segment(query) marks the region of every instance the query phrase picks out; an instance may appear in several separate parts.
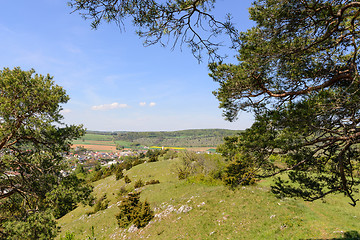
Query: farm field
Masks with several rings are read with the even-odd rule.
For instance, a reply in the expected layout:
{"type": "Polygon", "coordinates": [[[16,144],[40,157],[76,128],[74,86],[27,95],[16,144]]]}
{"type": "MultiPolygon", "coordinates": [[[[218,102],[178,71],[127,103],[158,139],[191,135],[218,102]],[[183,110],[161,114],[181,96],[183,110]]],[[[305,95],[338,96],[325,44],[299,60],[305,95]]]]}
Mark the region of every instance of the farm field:
{"type": "MultiPolygon", "coordinates": [[[[77,147],[83,147],[86,149],[94,151],[98,151],[103,152],[101,151],[107,152],[111,151],[116,151],[116,144],[120,142],[114,141],[112,135],[108,135],[92,133],[86,133],[84,136],[77,140],[73,141],[72,148],[74,149],[77,147]]],[[[125,143],[130,146],[130,144],[131,143],[122,141],[121,143],[123,144],[125,143]]]]}
{"type": "MultiPolygon", "coordinates": [[[[103,133],[87,133],[79,139],[73,141],[72,148],[81,147],[94,151],[116,151],[116,146],[123,148],[132,148],[137,149],[142,148],[145,146],[156,148],[161,148],[163,147],[177,150],[206,151],[210,149],[216,149],[216,145],[215,142],[222,142],[222,135],[215,130],[203,130],[199,131],[203,134],[195,138],[193,131],[183,131],[189,136],[181,135],[178,133],[174,134],[177,136],[168,137],[165,141],[163,137],[173,134],[170,132],[153,133],[153,135],[146,137],[148,133],[133,133],[121,134],[117,136],[103,133]],[[148,145],[142,144],[139,142],[152,143],[148,145]],[[125,139],[119,139],[122,135],[125,139]],[[205,135],[204,131],[209,135],[205,135]],[[215,133],[211,132],[215,131],[215,133]]],[[[225,131],[226,135],[232,131],[225,131]]],[[[194,130],[195,134],[199,130],[194,130]]]]}
{"type": "Polygon", "coordinates": [[[94,144],[89,143],[85,144],[74,144],[73,143],[72,148],[81,147],[83,147],[87,149],[87,150],[98,151],[106,151],[104,152],[112,151],[110,152],[116,151],[116,147],[115,145],[99,144],[94,144]]]}

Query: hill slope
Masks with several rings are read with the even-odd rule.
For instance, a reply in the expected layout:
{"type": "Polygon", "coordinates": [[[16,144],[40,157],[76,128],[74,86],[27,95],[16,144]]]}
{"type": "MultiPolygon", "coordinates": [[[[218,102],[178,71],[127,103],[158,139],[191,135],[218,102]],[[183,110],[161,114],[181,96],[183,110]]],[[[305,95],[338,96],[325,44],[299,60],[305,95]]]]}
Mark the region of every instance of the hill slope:
{"type": "Polygon", "coordinates": [[[156,216],[150,224],[144,228],[133,232],[124,229],[118,228],[115,216],[119,211],[117,204],[117,194],[124,184],[123,179],[116,181],[114,175],[94,183],[94,193],[98,198],[106,193],[110,201],[108,209],[89,216],[85,214],[93,208],[81,206],[66,215],[58,221],[61,228],[60,236],[64,236],[66,231],[75,233],[76,239],[83,239],[91,235],[90,230],[93,225],[96,239],[139,239],[143,238],[152,239],[335,239],[343,239],[344,234],[359,236],[360,222],[360,208],[350,206],[342,196],[332,196],[324,202],[318,201],[313,203],[290,199],[277,199],[269,191],[269,181],[265,181],[253,186],[243,187],[233,191],[221,185],[208,185],[201,183],[190,183],[184,180],[177,180],[176,174],[172,172],[178,160],[173,160],[142,164],[134,167],[125,173],[134,181],[125,187],[131,188],[136,180],[141,179],[145,181],[153,179],[160,180],[160,184],[146,186],[142,188],[141,199],[149,201],[155,212],[156,216]]]}
{"type": "Polygon", "coordinates": [[[171,131],[147,132],[117,132],[117,135],[112,135],[115,142],[116,141],[121,141],[134,143],[138,143],[142,145],[149,146],[160,146],[183,147],[213,147],[219,145],[223,140],[224,136],[234,135],[240,132],[240,131],[220,129],[195,129],[193,130],[171,131]]]}

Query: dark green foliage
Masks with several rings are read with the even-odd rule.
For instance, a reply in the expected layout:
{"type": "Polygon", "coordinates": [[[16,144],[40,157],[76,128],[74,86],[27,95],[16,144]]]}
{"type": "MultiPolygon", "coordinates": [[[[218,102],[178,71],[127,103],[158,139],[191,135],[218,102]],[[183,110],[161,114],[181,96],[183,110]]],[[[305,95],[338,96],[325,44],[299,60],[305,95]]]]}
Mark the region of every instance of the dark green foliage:
{"type": "Polygon", "coordinates": [[[131,179],[126,175],[125,174],[124,180],[126,184],[131,183],[131,179]]]}
{"type": "Polygon", "coordinates": [[[254,168],[261,170],[257,173],[264,177],[276,175],[281,172],[288,172],[289,182],[278,180],[272,191],[283,196],[298,196],[310,201],[322,198],[327,195],[335,193],[342,193],[351,200],[351,204],[355,206],[357,201],[356,194],[360,180],[354,177],[356,173],[353,167],[359,163],[359,151],[356,144],[360,143],[360,118],[359,65],[358,47],[360,40],[358,35],[360,19],[358,12],[360,7],[358,2],[341,0],[337,1],[323,1],[309,0],[303,1],[262,0],[254,2],[249,11],[251,19],[255,22],[255,26],[247,31],[240,34],[237,64],[214,63],[210,65],[211,77],[221,86],[215,93],[224,111],[224,116],[231,121],[236,119],[239,111],[243,110],[255,112],[255,124],[238,138],[234,149],[228,148],[227,156],[237,152],[248,155],[255,161],[254,168]],[[270,156],[278,156],[279,162],[270,162],[270,156]]]}
{"type": "Polygon", "coordinates": [[[224,161],[222,157],[218,155],[201,154],[197,154],[194,152],[186,151],[179,154],[180,160],[181,158],[181,163],[175,166],[176,168],[175,170],[177,174],[179,179],[188,179],[192,177],[194,181],[207,182],[216,182],[215,180],[222,178],[224,166],[224,161]]]}
{"type": "Polygon", "coordinates": [[[22,239],[37,240],[46,240],[55,238],[57,234],[58,229],[56,226],[56,222],[50,211],[46,211],[44,212],[35,212],[31,214],[25,220],[14,220],[5,222],[2,226],[2,235],[1,239],[22,240],[22,239]]]}
{"type": "Polygon", "coordinates": [[[103,196],[96,200],[94,205],[94,209],[93,211],[89,213],[89,215],[91,214],[98,213],[96,212],[101,211],[107,209],[108,205],[109,201],[110,202],[107,198],[106,194],[103,195],[103,196]]]}
{"type": "Polygon", "coordinates": [[[169,160],[170,158],[170,160],[178,157],[178,153],[176,151],[172,150],[168,150],[163,156],[164,160],[169,160]]]}
{"type": "Polygon", "coordinates": [[[73,209],[77,203],[87,200],[90,196],[91,189],[74,176],[64,177],[60,170],[66,170],[66,165],[63,158],[63,154],[70,151],[70,145],[73,140],[82,136],[85,131],[81,126],[68,125],[62,124],[61,105],[66,103],[69,99],[62,87],[54,84],[52,77],[48,75],[44,76],[36,74],[34,70],[23,71],[19,68],[10,69],[4,68],[0,73],[0,157],[0,239],[53,239],[57,231],[54,216],[58,217],[73,209]],[[66,197],[65,192],[71,195],[66,197]]]}
{"type": "Polygon", "coordinates": [[[75,234],[70,232],[66,232],[64,237],[60,237],[60,240],[75,240],[75,234]]]}
{"type": "Polygon", "coordinates": [[[138,228],[145,227],[154,216],[154,214],[150,207],[149,203],[147,201],[143,202],[140,201],[140,192],[134,193],[136,192],[131,192],[125,197],[123,199],[119,207],[120,213],[116,216],[118,223],[121,228],[125,228],[133,224],[138,228]]]}
{"type": "Polygon", "coordinates": [[[161,182],[158,180],[148,180],[150,181],[146,181],[145,184],[146,185],[158,184],[161,182]]]}
{"type": "Polygon", "coordinates": [[[158,160],[158,156],[152,156],[149,158],[149,162],[157,162],[158,160]]]}
{"type": "Polygon", "coordinates": [[[120,197],[121,197],[128,193],[129,192],[126,188],[125,186],[122,186],[119,191],[117,195],[120,197]]]}
{"type": "Polygon", "coordinates": [[[142,159],[146,157],[146,156],[142,151],[139,155],[139,158],[142,159]]]}
{"type": "MultiPolygon", "coordinates": [[[[255,183],[256,170],[255,165],[256,167],[256,159],[251,155],[241,152],[240,154],[240,145],[241,145],[239,136],[233,136],[224,138],[224,144],[218,146],[217,152],[221,153],[226,160],[227,164],[224,170],[223,179],[226,185],[228,185],[232,187],[236,187],[238,185],[249,185],[255,183]]],[[[259,143],[254,141],[253,144],[257,144],[259,143]]],[[[259,154],[261,152],[256,152],[259,154]]]]}
{"type": "Polygon", "coordinates": [[[229,186],[234,187],[240,185],[250,185],[255,183],[255,170],[251,168],[250,169],[247,163],[246,164],[246,159],[239,159],[232,162],[227,165],[224,171],[224,175],[223,180],[224,181],[226,185],[231,185],[229,186]]]}
{"type": "Polygon", "coordinates": [[[90,181],[93,182],[97,181],[105,177],[103,177],[103,172],[101,168],[99,170],[93,169],[95,170],[95,174],[91,179],[90,181]]]}
{"type": "Polygon", "coordinates": [[[150,204],[146,201],[142,202],[135,210],[137,212],[136,216],[133,221],[133,224],[137,226],[139,228],[144,227],[154,218],[154,214],[150,207],[150,204]]]}
{"type": "Polygon", "coordinates": [[[157,150],[148,150],[145,155],[147,157],[148,157],[149,160],[147,161],[151,162],[155,162],[159,160],[159,156],[160,156],[162,152],[160,150],[156,149],[157,150]]]}
{"type": "Polygon", "coordinates": [[[135,190],[137,188],[143,187],[145,185],[143,181],[141,180],[143,179],[138,179],[140,180],[135,181],[134,186],[135,190]]]}
{"type": "Polygon", "coordinates": [[[119,180],[123,178],[124,177],[123,170],[122,168],[119,168],[117,169],[115,175],[116,173],[116,180],[119,180]]]}
{"type": "Polygon", "coordinates": [[[133,159],[131,163],[131,167],[132,167],[136,166],[145,162],[145,160],[144,159],[140,159],[136,157],[136,158],[133,159]]]}
{"type": "Polygon", "coordinates": [[[359,232],[355,231],[348,231],[344,233],[344,239],[351,240],[360,240],[360,236],[359,232]]]}
{"type": "Polygon", "coordinates": [[[78,164],[75,171],[75,174],[83,174],[81,175],[87,174],[87,170],[86,172],[83,166],[84,165],[78,164]]]}
{"type": "Polygon", "coordinates": [[[93,201],[93,197],[91,196],[92,188],[91,186],[85,184],[85,181],[76,177],[76,175],[70,175],[63,179],[59,185],[55,187],[52,191],[46,194],[47,199],[46,200],[48,207],[52,209],[55,218],[59,218],[76,208],[78,203],[82,202],[84,204],[89,204],[93,201]]]}

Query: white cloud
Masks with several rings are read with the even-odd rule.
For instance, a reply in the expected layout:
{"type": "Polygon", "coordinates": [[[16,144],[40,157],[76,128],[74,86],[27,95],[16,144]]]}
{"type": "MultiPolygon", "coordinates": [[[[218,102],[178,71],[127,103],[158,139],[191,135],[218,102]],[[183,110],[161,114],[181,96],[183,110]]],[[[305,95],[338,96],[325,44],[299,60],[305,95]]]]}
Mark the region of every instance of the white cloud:
{"type": "Polygon", "coordinates": [[[151,107],[153,107],[157,104],[155,102],[151,102],[149,105],[151,107]]]}
{"type": "Polygon", "coordinates": [[[144,106],[146,106],[146,102],[140,102],[139,105],[143,107],[144,106]]]}
{"type": "Polygon", "coordinates": [[[106,104],[94,106],[91,107],[92,110],[107,110],[121,108],[126,108],[130,107],[126,104],[122,104],[115,102],[111,104],[106,104]]]}
{"type": "Polygon", "coordinates": [[[72,111],[69,109],[64,109],[59,112],[62,114],[70,113],[72,111]]]}

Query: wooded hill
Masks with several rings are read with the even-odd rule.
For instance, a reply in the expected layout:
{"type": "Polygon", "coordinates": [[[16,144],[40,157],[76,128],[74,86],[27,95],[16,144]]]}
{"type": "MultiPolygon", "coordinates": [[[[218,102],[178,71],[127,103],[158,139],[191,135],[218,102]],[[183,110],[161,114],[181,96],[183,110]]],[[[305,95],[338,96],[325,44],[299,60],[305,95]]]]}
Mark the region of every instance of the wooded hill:
{"type": "Polygon", "coordinates": [[[129,142],[142,145],[149,146],[161,146],[184,147],[205,147],[216,146],[222,143],[225,136],[235,135],[241,131],[237,130],[214,129],[197,129],[193,130],[170,131],[144,132],[127,132],[123,131],[115,132],[108,132],[88,131],[87,133],[103,135],[112,135],[114,141],[120,141],[129,142]]]}

